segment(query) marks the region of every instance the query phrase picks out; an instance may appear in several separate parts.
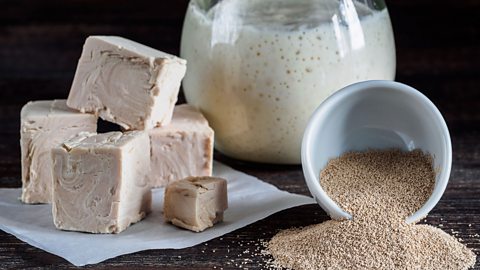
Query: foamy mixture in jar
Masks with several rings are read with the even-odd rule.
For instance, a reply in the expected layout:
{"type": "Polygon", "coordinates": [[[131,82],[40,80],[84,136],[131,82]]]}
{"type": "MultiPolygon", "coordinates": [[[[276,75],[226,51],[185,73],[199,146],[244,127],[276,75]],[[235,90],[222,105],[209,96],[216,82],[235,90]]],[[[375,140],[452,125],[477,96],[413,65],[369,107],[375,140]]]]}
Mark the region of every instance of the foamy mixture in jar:
{"type": "Polygon", "coordinates": [[[182,37],[181,56],[187,59],[187,74],[183,82],[185,94],[188,102],[201,110],[208,119],[215,132],[216,148],[227,155],[244,160],[277,163],[300,163],[300,149],[304,129],[311,114],[322,101],[335,91],[354,82],[373,79],[394,79],[395,69],[395,51],[393,35],[387,10],[372,10],[365,6],[348,1],[322,0],[301,0],[297,1],[277,0],[224,0],[209,8],[209,1],[192,0],[188,8],[182,37]]]}

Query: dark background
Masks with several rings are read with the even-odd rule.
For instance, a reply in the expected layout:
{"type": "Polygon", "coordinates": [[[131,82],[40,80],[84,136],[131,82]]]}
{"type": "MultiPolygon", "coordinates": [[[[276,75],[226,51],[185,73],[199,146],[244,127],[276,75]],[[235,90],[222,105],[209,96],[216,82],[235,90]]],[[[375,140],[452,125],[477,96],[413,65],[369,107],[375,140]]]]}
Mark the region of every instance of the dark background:
{"type": "MultiPolygon", "coordinates": [[[[178,54],[182,23],[187,4],[186,0],[162,1],[93,1],[12,0],[0,2],[0,187],[20,187],[19,111],[27,101],[43,99],[66,98],[85,38],[91,34],[120,35],[173,54],[178,54]]],[[[430,224],[443,224],[443,229],[458,236],[478,254],[480,247],[480,237],[474,235],[480,232],[480,90],[480,0],[441,1],[417,0],[387,0],[395,34],[397,49],[397,80],[419,89],[435,103],[445,117],[451,133],[454,152],[452,174],[449,186],[443,198],[425,221],[430,224]]],[[[280,212],[266,219],[217,239],[195,247],[181,250],[153,250],[123,256],[89,267],[103,269],[117,268],[162,267],[168,268],[193,267],[208,269],[216,268],[262,268],[264,258],[253,254],[261,239],[267,240],[280,229],[317,223],[329,218],[317,205],[309,205],[280,212]]],[[[41,267],[68,268],[72,266],[65,260],[30,246],[5,233],[0,232],[0,268],[31,268],[41,267]]],[[[216,158],[240,170],[250,173],[291,192],[308,194],[300,166],[259,165],[234,161],[217,154],[216,158]]]]}

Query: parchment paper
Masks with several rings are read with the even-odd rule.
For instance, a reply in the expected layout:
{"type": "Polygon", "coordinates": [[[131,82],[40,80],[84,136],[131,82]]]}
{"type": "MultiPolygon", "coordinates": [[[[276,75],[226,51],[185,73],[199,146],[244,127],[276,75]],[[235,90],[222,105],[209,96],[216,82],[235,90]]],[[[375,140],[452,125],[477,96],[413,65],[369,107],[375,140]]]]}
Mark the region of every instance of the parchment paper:
{"type": "Polygon", "coordinates": [[[153,189],[153,211],[147,218],[117,235],[108,235],[61,231],[56,229],[53,224],[50,205],[25,205],[19,201],[21,189],[0,189],[0,229],[31,245],[64,258],[76,266],[98,263],[108,259],[121,255],[149,249],[178,249],[194,246],[238,229],[262,219],[276,212],[289,208],[315,202],[312,198],[279,190],[274,186],[249,175],[242,173],[215,161],[214,166],[214,175],[228,179],[229,207],[224,216],[224,221],[200,233],[191,232],[165,223],[162,216],[163,198],[164,189],[153,189]]]}

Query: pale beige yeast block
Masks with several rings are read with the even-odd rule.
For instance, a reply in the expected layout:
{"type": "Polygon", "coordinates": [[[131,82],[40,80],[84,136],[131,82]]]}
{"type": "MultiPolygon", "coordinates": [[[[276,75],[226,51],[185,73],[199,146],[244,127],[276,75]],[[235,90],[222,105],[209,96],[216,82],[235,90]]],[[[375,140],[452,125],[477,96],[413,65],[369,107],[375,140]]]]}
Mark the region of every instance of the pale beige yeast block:
{"type": "Polygon", "coordinates": [[[102,134],[90,133],[81,133],[77,136],[70,139],[52,150],[53,168],[53,196],[52,211],[55,226],[59,229],[95,233],[118,233],[124,230],[131,224],[143,219],[151,210],[151,191],[148,181],[148,176],[150,172],[149,153],[150,148],[148,134],[142,131],[122,132],[111,132],[102,134]]]}
{"type": "Polygon", "coordinates": [[[72,108],[78,109],[82,112],[90,112],[98,114],[102,119],[118,124],[126,130],[140,130],[149,129],[158,126],[166,125],[170,122],[182,79],[186,71],[186,60],[174,56],[121,37],[111,36],[91,36],[86,39],[71,88],[67,103],[72,108]]]}
{"type": "Polygon", "coordinates": [[[66,107],[66,100],[50,100],[48,101],[37,101],[29,102],[22,108],[21,113],[20,143],[21,149],[22,179],[22,191],[21,200],[25,203],[47,203],[51,202],[52,165],[50,156],[50,152],[53,147],[59,145],[65,140],[82,131],[95,132],[97,125],[97,117],[92,114],[84,114],[66,107]]]}
{"type": "Polygon", "coordinates": [[[167,126],[155,128],[149,131],[151,142],[151,162],[152,172],[151,179],[153,187],[162,187],[173,181],[182,179],[188,176],[211,176],[212,172],[214,132],[209,126],[207,121],[200,111],[189,105],[185,104],[176,106],[173,115],[172,122],[167,126]]]}
{"type": "Polygon", "coordinates": [[[223,213],[228,207],[227,183],[225,179],[213,177],[189,177],[184,179],[170,183],[165,189],[164,204],[164,217],[166,221],[183,228],[197,232],[199,232],[211,227],[216,223],[223,221],[223,213]]]}

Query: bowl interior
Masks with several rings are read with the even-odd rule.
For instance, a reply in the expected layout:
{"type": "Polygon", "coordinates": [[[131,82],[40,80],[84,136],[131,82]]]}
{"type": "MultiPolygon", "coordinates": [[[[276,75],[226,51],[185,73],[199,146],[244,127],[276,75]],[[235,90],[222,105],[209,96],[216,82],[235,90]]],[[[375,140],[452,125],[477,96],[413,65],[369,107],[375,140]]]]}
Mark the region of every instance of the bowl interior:
{"type": "Polygon", "coordinates": [[[412,88],[402,84],[390,81],[368,81],[349,86],[339,91],[326,100],[315,112],[311,118],[304,136],[304,144],[302,150],[302,161],[308,186],[313,195],[324,209],[333,217],[350,217],[344,212],[332,201],[329,202],[319,183],[319,174],[330,159],[337,157],[347,151],[360,151],[370,149],[399,148],[405,150],[421,149],[434,156],[434,166],[437,172],[435,190],[428,202],[416,213],[406,220],[410,222],[420,219],[430,211],[438,201],[443,193],[450,174],[451,158],[451,149],[449,133],[442,116],[433,104],[423,94],[412,88]]]}

